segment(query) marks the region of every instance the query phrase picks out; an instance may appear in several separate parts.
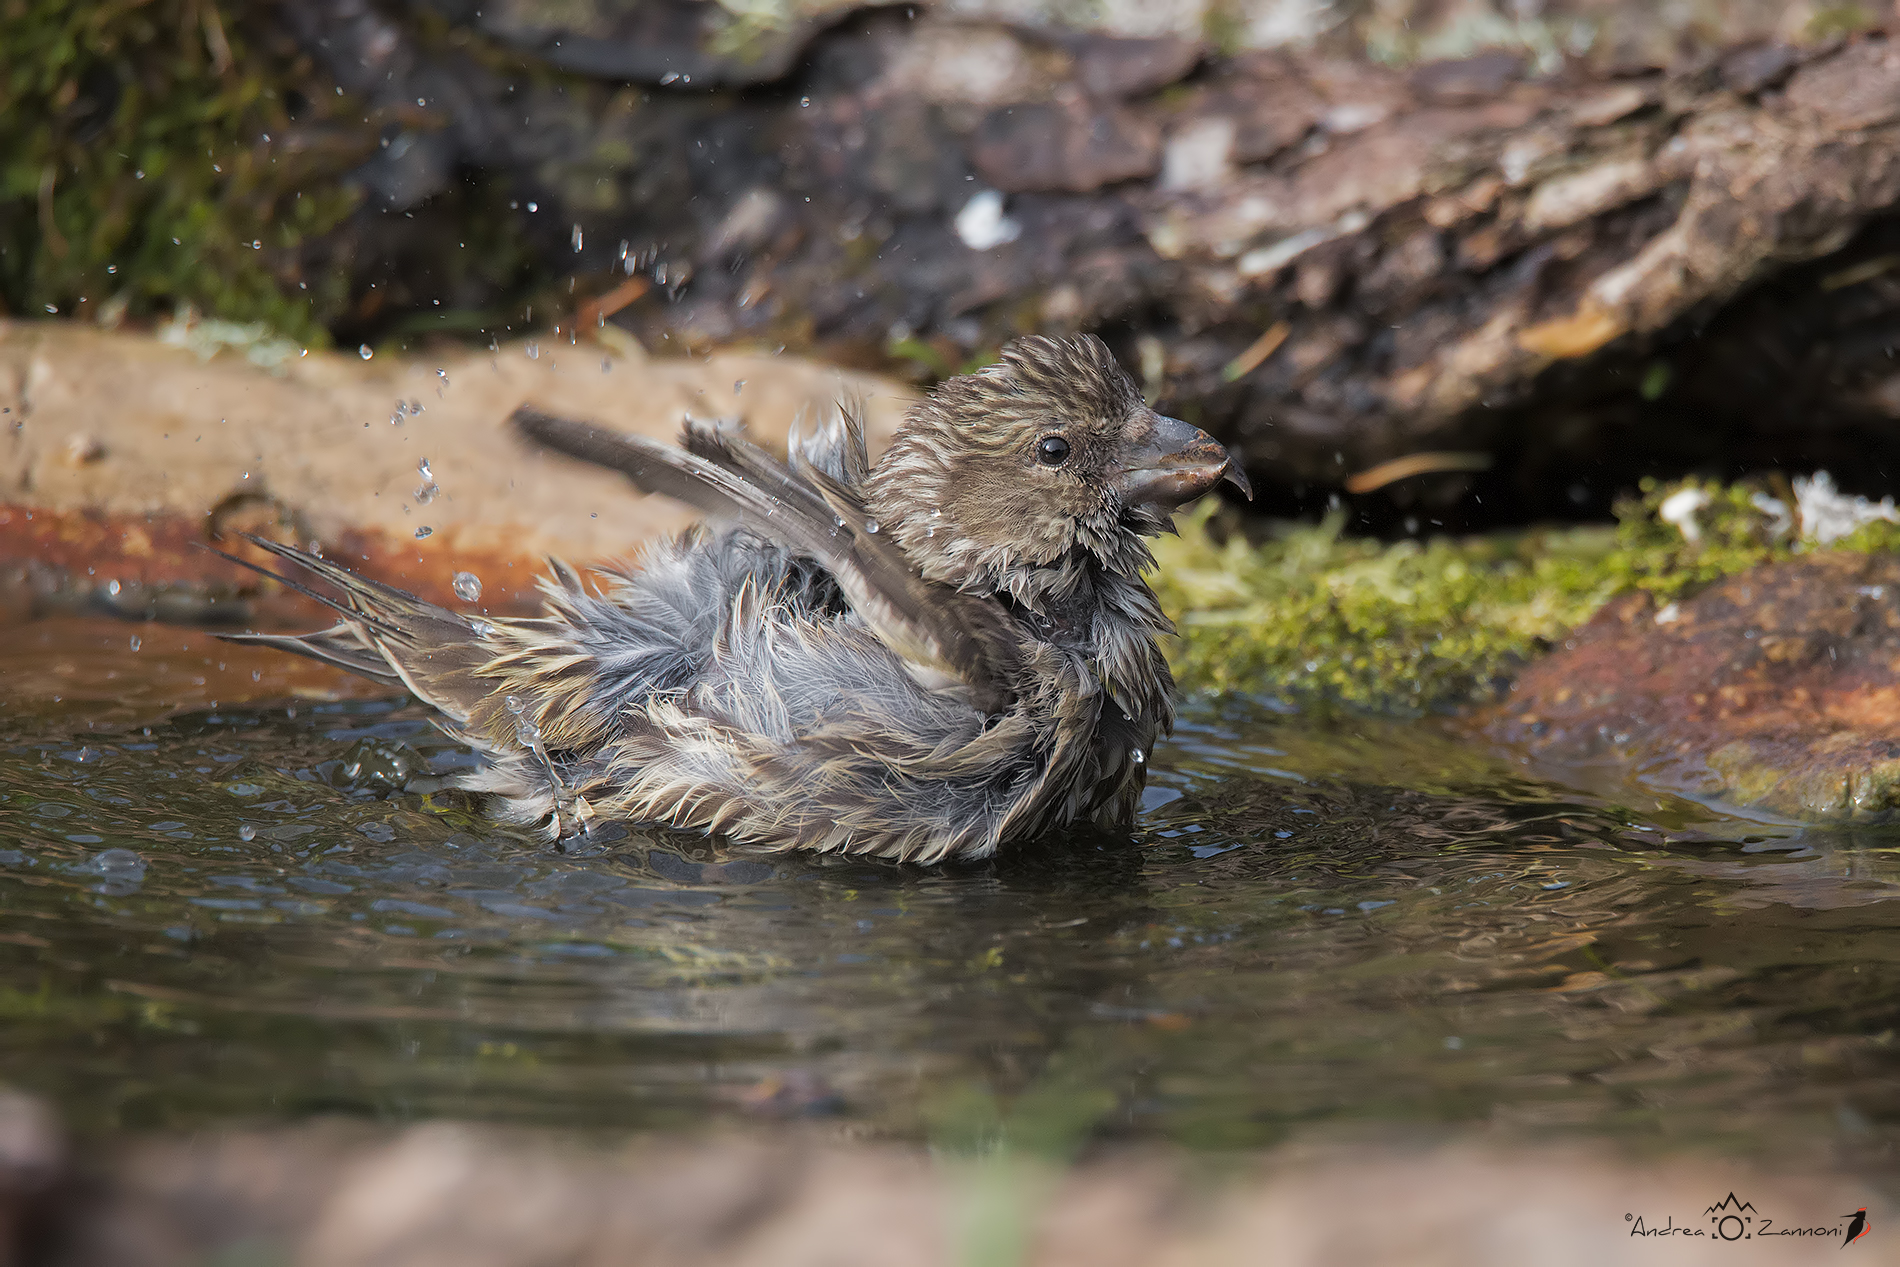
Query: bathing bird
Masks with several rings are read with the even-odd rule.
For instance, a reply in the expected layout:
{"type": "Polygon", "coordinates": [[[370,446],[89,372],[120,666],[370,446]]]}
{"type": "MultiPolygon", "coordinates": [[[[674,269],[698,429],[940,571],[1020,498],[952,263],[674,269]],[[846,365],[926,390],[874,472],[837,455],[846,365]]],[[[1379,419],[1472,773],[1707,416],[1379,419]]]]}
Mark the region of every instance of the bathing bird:
{"type": "Polygon", "coordinates": [[[990,367],[947,380],[910,410],[886,452],[869,461],[860,409],[847,403],[791,430],[784,462],[733,429],[688,418],[678,447],[520,408],[511,419],[520,436],[547,449],[624,474],[640,491],[677,498],[704,513],[705,523],[649,546],[633,567],[597,569],[592,583],[557,559],[542,583],[545,610],[531,618],[482,617],[437,606],[290,545],[251,538],[301,574],[275,577],[332,608],[337,623],[313,634],[233,634],[404,687],[439,714],[438,724],[482,757],[458,784],[486,797],[490,814],[562,838],[614,821],[704,830],[747,845],[874,856],[923,863],[982,859],[1076,823],[1126,831],[1137,809],[1153,744],[1173,729],[1173,681],[1158,640],[1172,629],[1141,574],[1155,564],[1145,539],[1170,528],[1172,512],[1227,480],[1251,499],[1247,477],[1222,446],[1198,428],[1156,412],[1098,338],[1019,338],[990,367]]]}

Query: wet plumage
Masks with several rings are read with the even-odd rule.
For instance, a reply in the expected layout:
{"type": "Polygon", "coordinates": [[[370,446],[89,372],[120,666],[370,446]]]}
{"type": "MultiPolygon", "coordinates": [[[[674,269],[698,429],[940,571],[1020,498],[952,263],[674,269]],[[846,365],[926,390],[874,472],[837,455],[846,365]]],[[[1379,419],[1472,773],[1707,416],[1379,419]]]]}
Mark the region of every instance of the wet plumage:
{"type": "Polygon", "coordinates": [[[1126,829],[1142,792],[1147,752],[1172,726],[1172,681],[1157,641],[1170,627],[1140,575],[1153,562],[1143,538],[1163,529],[1172,510],[1226,478],[1245,488],[1244,478],[1210,437],[1152,411],[1098,339],[1021,339],[988,369],[948,381],[916,408],[874,467],[854,411],[841,408],[817,428],[794,428],[784,463],[735,434],[689,421],[679,449],[520,409],[514,422],[534,442],[622,472],[644,491],[678,497],[705,512],[710,523],[649,547],[635,569],[601,571],[592,585],[558,562],[543,583],[547,609],[534,619],[476,619],[421,601],[294,548],[259,541],[326,588],[339,622],[318,634],[244,636],[408,687],[486,759],[461,785],[490,796],[495,816],[564,835],[608,819],[701,828],[756,845],[858,853],[926,862],[978,858],[1074,822],[1126,829]]]}

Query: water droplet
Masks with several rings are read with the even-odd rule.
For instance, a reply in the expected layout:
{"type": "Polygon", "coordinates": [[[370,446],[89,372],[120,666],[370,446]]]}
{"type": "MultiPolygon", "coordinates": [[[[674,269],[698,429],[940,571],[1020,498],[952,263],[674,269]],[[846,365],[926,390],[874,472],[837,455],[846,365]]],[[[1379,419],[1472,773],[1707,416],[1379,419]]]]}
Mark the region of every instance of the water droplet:
{"type": "Polygon", "coordinates": [[[811,105],[811,100],[809,96],[801,96],[800,103],[801,108],[807,108],[811,105]]]}
{"type": "Polygon", "coordinates": [[[868,518],[865,522],[865,531],[869,534],[877,534],[880,530],[880,524],[875,518],[868,518]]]}
{"type": "Polygon", "coordinates": [[[474,573],[467,571],[457,571],[452,578],[452,588],[456,595],[465,601],[473,602],[480,598],[483,588],[480,578],[474,573]]]}
{"type": "Polygon", "coordinates": [[[834,529],[840,529],[846,526],[846,521],[843,517],[834,515],[834,529]]]}
{"type": "Polygon", "coordinates": [[[747,380],[739,379],[734,381],[733,390],[735,395],[740,393],[745,385],[747,380]]]}
{"type": "Polygon", "coordinates": [[[527,210],[531,213],[538,212],[538,202],[531,201],[527,203],[527,210]]]}
{"type": "Polygon", "coordinates": [[[537,726],[525,716],[518,720],[516,727],[516,738],[525,747],[534,748],[539,744],[541,736],[537,726]]]}
{"type": "Polygon", "coordinates": [[[359,346],[359,354],[362,359],[367,361],[372,358],[374,354],[372,348],[366,343],[359,346]]]}
{"type": "Polygon", "coordinates": [[[1131,750],[1131,758],[1134,764],[1141,765],[1145,763],[1146,757],[1144,753],[1140,748],[1131,750]]]}
{"type": "Polygon", "coordinates": [[[435,372],[439,379],[441,379],[445,386],[449,385],[449,380],[445,370],[439,367],[435,372]]]}
{"type": "Polygon", "coordinates": [[[109,848],[99,852],[89,860],[89,869],[102,874],[130,875],[133,879],[141,876],[146,867],[145,861],[136,851],[123,848],[109,848]]]}
{"type": "Polygon", "coordinates": [[[121,592],[123,587],[119,580],[115,579],[109,581],[105,587],[107,594],[112,597],[117,597],[121,592]]]}
{"type": "Polygon", "coordinates": [[[538,342],[534,341],[528,341],[525,346],[526,355],[531,359],[538,359],[539,355],[539,349],[538,342]]]}
{"type": "Polygon", "coordinates": [[[926,534],[926,538],[934,538],[935,532],[936,530],[934,526],[927,527],[926,534]]]}
{"type": "Polygon", "coordinates": [[[933,509],[930,513],[930,517],[934,519],[941,517],[941,511],[938,509],[933,509]]]}
{"type": "Polygon", "coordinates": [[[495,627],[488,622],[477,620],[470,623],[472,630],[478,638],[487,639],[494,635],[495,627]]]}
{"type": "Polygon", "coordinates": [[[429,526],[425,525],[417,528],[414,535],[417,540],[426,538],[432,535],[433,529],[429,526]]]}
{"type": "Polygon", "coordinates": [[[252,826],[248,824],[243,824],[238,830],[238,834],[240,839],[247,842],[253,840],[256,835],[256,829],[252,826]]]}
{"type": "Polygon", "coordinates": [[[519,696],[509,695],[504,697],[504,706],[509,713],[518,715],[523,712],[525,705],[519,696]]]}
{"type": "Polygon", "coordinates": [[[572,228],[571,240],[573,252],[578,253],[582,251],[584,242],[584,236],[582,226],[575,223],[572,228]]]}
{"type": "Polygon", "coordinates": [[[142,646],[142,638],[137,635],[132,635],[129,640],[129,646],[132,651],[136,652],[140,650],[142,646]]]}

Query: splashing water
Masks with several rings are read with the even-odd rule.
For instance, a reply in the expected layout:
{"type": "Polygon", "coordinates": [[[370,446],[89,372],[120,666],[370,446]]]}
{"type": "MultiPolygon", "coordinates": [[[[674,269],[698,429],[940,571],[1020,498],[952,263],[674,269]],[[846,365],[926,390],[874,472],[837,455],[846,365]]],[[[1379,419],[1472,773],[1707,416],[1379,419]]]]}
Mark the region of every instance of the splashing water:
{"type": "Polygon", "coordinates": [[[479,599],[483,591],[482,580],[475,574],[466,570],[456,572],[452,579],[451,586],[454,593],[464,601],[473,602],[479,599]]]}
{"type": "Polygon", "coordinates": [[[433,501],[441,491],[433,476],[429,461],[425,456],[418,464],[418,469],[423,481],[414,491],[412,495],[417,504],[426,505],[433,501]]]}

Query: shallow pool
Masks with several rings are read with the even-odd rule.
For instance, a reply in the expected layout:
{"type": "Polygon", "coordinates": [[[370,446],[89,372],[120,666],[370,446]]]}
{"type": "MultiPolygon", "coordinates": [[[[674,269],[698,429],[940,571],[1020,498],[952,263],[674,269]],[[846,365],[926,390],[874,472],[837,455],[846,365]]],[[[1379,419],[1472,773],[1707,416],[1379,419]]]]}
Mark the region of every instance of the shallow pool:
{"type": "Polygon", "coordinates": [[[1219,1148],[1268,1144],[1294,1133],[1481,1129],[1513,1136],[1604,1135],[1632,1143],[1771,1153],[1810,1148],[1847,1163],[1887,1156],[1900,1124],[1900,832],[1802,829],[1730,818],[1601,770],[1553,778],[1463,739],[1446,723],[1311,722],[1253,704],[1189,702],[1176,740],[1157,751],[1145,814],[1133,839],[1055,839],[986,867],[938,870],[746,855],[689,835],[639,832],[575,855],[485,822],[431,783],[466,760],[408,701],[368,696],[313,668],[159,627],[65,620],[0,627],[0,1081],[50,1094],[85,1129],[173,1126],[339,1112],[394,1119],[449,1115],[590,1128],[696,1124],[716,1117],[823,1116],[872,1132],[925,1137],[1016,1112],[1065,1140],[1148,1136],[1219,1148]]]}

